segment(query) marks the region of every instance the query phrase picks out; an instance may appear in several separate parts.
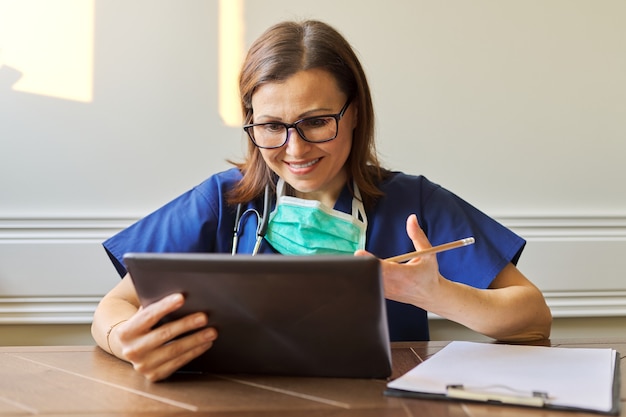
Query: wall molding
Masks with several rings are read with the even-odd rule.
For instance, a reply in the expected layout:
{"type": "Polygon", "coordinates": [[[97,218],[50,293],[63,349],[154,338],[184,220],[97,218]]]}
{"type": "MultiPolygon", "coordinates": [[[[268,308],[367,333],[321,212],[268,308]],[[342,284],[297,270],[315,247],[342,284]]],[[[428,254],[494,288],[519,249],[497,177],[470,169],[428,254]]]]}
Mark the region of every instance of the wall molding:
{"type": "Polygon", "coordinates": [[[0,325],[49,324],[86,324],[91,323],[95,309],[101,297],[4,297],[0,299],[0,325]]]}
{"type": "Polygon", "coordinates": [[[527,239],[568,239],[626,240],[626,215],[611,215],[591,215],[587,216],[575,215],[512,215],[495,217],[496,219],[522,236],[527,239]]]}
{"type": "MultiPolygon", "coordinates": [[[[132,223],[140,216],[113,216],[51,217],[0,217],[0,258],[4,245],[19,246],[20,250],[29,251],[29,244],[34,245],[64,243],[99,245],[103,240],[132,223]]],[[[495,218],[530,241],[543,241],[559,245],[564,242],[576,241],[589,242],[626,242],[626,216],[606,215],[583,216],[549,215],[508,215],[495,218]]],[[[100,297],[92,294],[65,296],[39,294],[32,296],[23,293],[19,296],[0,296],[0,324],[89,324],[100,297]]],[[[626,287],[613,290],[583,291],[545,291],[545,296],[555,318],[596,317],[626,317],[626,287]]],[[[0,274],[0,283],[4,279],[0,274]]],[[[30,279],[20,277],[15,279],[30,279]]]]}
{"type": "MultiPolygon", "coordinates": [[[[91,323],[94,311],[101,297],[0,297],[0,325],[58,324],[87,324],[91,323]]],[[[562,292],[544,293],[554,318],[609,317],[626,317],[626,291],[618,291],[616,292],[562,292]]],[[[440,319],[435,315],[428,315],[433,319],[440,319]]]]}
{"type": "Polygon", "coordinates": [[[0,217],[0,244],[14,241],[27,242],[37,242],[46,241],[51,242],[68,240],[78,242],[86,240],[95,240],[102,241],[135,221],[139,217],[18,217],[0,217]]]}
{"type": "MultiPolygon", "coordinates": [[[[104,239],[136,221],[140,216],[127,215],[123,216],[92,216],[70,217],[40,216],[40,217],[0,216],[0,243],[12,240],[27,241],[38,240],[63,240],[104,239]]],[[[609,214],[605,215],[599,214],[587,216],[577,215],[548,215],[535,214],[531,215],[507,215],[493,216],[496,220],[528,239],[539,238],[557,239],[568,238],[613,239],[626,239],[626,214],[621,215],[609,214]]]]}
{"type": "Polygon", "coordinates": [[[621,291],[569,292],[545,292],[544,295],[554,317],[563,318],[598,317],[622,317],[626,316],[626,291],[622,290],[621,291]]]}

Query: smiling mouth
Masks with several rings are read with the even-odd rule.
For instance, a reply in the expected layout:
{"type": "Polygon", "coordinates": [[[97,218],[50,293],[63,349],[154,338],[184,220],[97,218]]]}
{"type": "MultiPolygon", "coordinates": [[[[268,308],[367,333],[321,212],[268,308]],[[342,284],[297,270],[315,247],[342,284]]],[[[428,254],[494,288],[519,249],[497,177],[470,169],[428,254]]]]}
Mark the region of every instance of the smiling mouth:
{"type": "Polygon", "coordinates": [[[307,168],[314,165],[315,164],[321,159],[319,158],[314,159],[314,160],[304,163],[296,164],[298,163],[288,163],[289,166],[296,169],[300,169],[307,168]]]}

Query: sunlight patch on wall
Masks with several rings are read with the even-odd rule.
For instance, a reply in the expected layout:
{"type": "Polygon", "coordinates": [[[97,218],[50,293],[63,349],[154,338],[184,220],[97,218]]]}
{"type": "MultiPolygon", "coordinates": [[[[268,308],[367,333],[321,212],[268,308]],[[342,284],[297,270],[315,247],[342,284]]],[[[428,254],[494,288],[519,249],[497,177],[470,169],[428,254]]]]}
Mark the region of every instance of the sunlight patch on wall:
{"type": "Polygon", "coordinates": [[[12,90],[81,102],[91,102],[93,97],[94,49],[94,14],[95,0],[0,0],[0,71],[3,65],[21,73],[19,78],[12,86],[12,90]]]}
{"type": "Polygon", "coordinates": [[[226,125],[235,127],[241,126],[242,121],[238,85],[238,79],[240,68],[244,58],[244,32],[245,28],[243,15],[244,7],[244,0],[220,0],[219,5],[218,27],[219,33],[219,55],[218,59],[219,65],[218,75],[219,95],[219,114],[226,125]]]}

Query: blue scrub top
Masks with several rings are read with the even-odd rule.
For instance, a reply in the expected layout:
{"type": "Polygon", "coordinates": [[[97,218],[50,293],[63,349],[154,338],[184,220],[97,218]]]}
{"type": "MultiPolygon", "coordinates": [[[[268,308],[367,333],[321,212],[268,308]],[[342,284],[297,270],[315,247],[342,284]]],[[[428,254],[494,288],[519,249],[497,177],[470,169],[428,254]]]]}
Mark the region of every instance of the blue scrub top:
{"type": "MultiPolygon", "coordinates": [[[[482,289],[487,288],[495,277],[509,262],[516,264],[525,245],[525,240],[449,191],[421,176],[413,176],[398,172],[393,173],[378,186],[385,195],[366,211],[368,221],[366,250],[380,258],[385,258],[416,250],[406,233],[406,218],[415,213],[420,224],[433,246],[472,236],[477,243],[470,246],[437,254],[441,274],[448,279],[482,289]]],[[[226,204],[225,195],[241,178],[240,170],[233,168],[212,176],[194,188],[105,241],[104,246],[120,276],[127,274],[122,255],[128,252],[198,252],[231,253],[236,209],[226,204]]],[[[427,312],[415,306],[387,300],[387,312],[391,341],[403,341],[429,340],[427,312]]],[[[242,217],[237,253],[251,254],[256,238],[257,216],[252,214],[242,217]]],[[[335,209],[351,214],[352,197],[346,186],[335,205],[335,209]]],[[[249,202],[243,209],[255,209],[262,214],[262,200],[249,202]]],[[[276,253],[268,243],[261,244],[260,253],[276,253]]]]}

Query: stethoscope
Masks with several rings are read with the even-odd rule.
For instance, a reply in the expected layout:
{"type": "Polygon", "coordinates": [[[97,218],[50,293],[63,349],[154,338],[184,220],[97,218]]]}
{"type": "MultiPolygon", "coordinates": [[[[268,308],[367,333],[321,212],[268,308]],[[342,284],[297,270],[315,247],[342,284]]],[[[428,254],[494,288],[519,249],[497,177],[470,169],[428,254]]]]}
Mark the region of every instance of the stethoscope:
{"type": "Polygon", "coordinates": [[[267,231],[269,220],[268,214],[270,202],[270,198],[269,183],[265,187],[263,205],[263,211],[262,216],[256,209],[250,208],[242,212],[243,205],[240,202],[237,206],[234,229],[233,232],[232,256],[237,253],[239,233],[241,225],[241,221],[248,215],[254,214],[257,218],[256,241],[252,253],[253,256],[257,254],[263,239],[267,231]]]}

